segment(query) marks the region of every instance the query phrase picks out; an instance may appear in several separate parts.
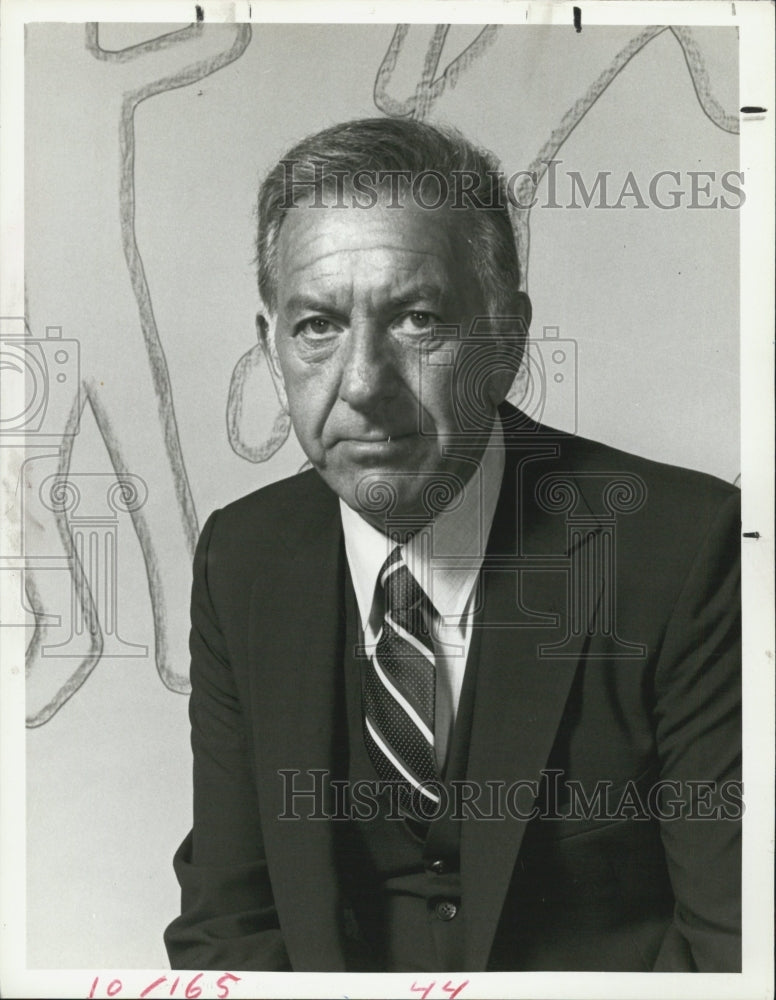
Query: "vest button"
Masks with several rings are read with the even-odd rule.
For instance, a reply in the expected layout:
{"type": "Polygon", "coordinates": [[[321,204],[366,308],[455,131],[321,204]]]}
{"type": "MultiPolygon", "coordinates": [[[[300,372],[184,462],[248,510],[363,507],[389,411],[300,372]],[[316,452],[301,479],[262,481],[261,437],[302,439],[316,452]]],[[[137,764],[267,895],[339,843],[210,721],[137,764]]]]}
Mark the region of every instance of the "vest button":
{"type": "Polygon", "coordinates": [[[458,906],[450,900],[442,900],[437,903],[435,909],[436,915],[440,920],[449,921],[455,917],[458,911],[458,906]]]}
{"type": "Polygon", "coordinates": [[[429,868],[432,872],[438,875],[442,875],[447,871],[447,867],[443,859],[437,859],[430,863],[429,868]]]}

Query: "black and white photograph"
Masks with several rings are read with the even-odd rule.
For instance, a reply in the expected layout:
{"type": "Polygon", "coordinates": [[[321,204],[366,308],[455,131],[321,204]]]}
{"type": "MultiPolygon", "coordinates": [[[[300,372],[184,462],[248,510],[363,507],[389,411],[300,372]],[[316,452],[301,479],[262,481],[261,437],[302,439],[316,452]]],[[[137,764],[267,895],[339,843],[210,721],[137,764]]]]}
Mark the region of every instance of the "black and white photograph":
{"type": "Polygon", "coordinates": [[[759,998],[773,995],[774,441],[774,5],[755,1],[686,3],[242,2],[3,0],[2,29],[1,539],[2,926],[0,992],[8,997],[401,997],[431,1000],[519,997],[759,998]]]}

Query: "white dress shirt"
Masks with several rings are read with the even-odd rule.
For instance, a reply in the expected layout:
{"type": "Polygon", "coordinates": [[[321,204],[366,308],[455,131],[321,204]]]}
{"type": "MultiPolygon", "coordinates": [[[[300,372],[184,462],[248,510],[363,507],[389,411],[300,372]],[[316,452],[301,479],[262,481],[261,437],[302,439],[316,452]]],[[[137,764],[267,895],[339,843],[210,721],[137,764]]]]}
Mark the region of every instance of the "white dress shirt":
{"type": "MultiPolygon", "coordinates": [[[[497,416],[490,438],[478,467],[465,485],[461,499],[413,535],[401,548],[407,567],[428,596],[437,612],[432,628],[436,658],[435,749],[439,772],[443,773],[458,707],[472,634],[472,626],[476,604],[476,586],[502,482],[504,466],[504,442],[501,421],[497,416]]],[[[346,552],[358,606],[365,646],[370,653],[375,648],[383,618],[382,595],[376,592],[379,570],[397,543],[366,521],[341,500],[340,505],[346,552]]]]}

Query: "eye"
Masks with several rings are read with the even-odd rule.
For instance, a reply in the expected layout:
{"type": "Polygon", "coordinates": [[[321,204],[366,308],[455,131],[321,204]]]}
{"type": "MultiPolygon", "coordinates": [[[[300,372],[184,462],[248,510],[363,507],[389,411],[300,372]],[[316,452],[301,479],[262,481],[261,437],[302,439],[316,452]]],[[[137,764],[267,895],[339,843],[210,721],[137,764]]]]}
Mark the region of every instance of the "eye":
{"type": "Polygon", "coordinates": [[[321,339],[330,336],[339,330],[337,326],[329,320],[323,317],[315,316],[306,319],[298,324],[295,329],[296,333],[301,334],[309,339],[321,339]]]}
{"type": "Polygon", "coordinates": [[[430,312],[419,310],[414,310],[401,316],[394,322],[393,327],[396,330],[403,333],[412,334],[431,332],[436,324],[440,322],[439,317],[430,312]]]}

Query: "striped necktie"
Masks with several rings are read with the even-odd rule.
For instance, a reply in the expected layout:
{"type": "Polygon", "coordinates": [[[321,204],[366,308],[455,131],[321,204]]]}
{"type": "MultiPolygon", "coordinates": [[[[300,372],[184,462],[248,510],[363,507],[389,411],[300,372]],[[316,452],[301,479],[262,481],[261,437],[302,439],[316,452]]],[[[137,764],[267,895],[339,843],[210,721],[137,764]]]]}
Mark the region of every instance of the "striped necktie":
{"type": "Polygon", "coordinates": [[[421,820],[434,817],[440,794],[435,788],[426,785],[439,780],[434,749],[435,658],[429,628],[434,610],[427,596],[409,571],[397,546],[383,565],[379,577],[384,597],[384,618],[375,649],[365,666],[362,691],[364,714],[364,740],[380,780],[397,783],[397,800],[400,811],[413,818],[421,820]]]}

